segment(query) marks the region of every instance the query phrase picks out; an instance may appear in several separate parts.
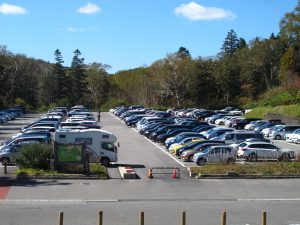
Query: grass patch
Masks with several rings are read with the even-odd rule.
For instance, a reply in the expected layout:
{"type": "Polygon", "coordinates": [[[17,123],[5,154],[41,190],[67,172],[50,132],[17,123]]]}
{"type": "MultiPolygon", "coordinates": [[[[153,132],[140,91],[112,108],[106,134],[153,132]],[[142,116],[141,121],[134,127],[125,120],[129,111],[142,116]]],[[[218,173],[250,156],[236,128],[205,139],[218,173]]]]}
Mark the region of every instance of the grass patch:
{"type": "Polygon", "coordinates": [[[284,176],[291,175],[300,175],[300,162],[263,162],[265,163],[247,164],[224,164],[208,165],[201,167],[191,167],[191,171],[197,174],[208,175],[227,175],[227,171],[233,171],[240,175],[275,175],[280,176],[280,175],[284,176]]]}
{"type": "MultiPolygon", "coordinates": [[[[59,171],[57,171],[45,170],[29,168],[24,168],[16,170],[16,174],[19,175],[24,175],[45,176],[66,176],[66,177],[72,173],[57,172],[59,171]]],[[[97,175],[98,178],[108,178],[108,173],[106,167],[103,166],[99,164],[94,163],[90,163],[90,175],[97,175]]]]}
{"type": "Polygon", "coordinates": [[[283,114],[291,116],[300,117],[300,104],[296,104],[292,105],[284,105],[272,107],[273,106],[265,106],[253,108],[254,109],[250,112],[244,115],[247,118],[252,118],[254,117],[263,118],[265,117],[267,113],[272,113],[283,114]]]}

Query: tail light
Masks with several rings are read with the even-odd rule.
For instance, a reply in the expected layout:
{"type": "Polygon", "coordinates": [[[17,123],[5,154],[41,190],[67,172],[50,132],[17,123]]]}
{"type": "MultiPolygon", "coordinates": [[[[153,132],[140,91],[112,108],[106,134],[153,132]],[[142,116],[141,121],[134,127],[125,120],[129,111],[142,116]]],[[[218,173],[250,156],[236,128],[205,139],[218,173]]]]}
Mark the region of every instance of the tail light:
{"type": "Polygon", "coordinates": [[[246,151],[248,149],[245,147],[240,147],[241,152],[242,151],[246,151]]]}

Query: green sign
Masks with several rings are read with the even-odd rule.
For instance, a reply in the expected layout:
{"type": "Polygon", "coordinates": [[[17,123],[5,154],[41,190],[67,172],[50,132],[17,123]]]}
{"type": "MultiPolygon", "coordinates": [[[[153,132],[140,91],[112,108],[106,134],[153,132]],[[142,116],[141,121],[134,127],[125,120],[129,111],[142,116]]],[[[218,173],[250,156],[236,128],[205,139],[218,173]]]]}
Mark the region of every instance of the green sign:
{"type": "Polygon", "coordinates": [[[59,163],[78,163],[82,162],[82,157],[83,155],[82,151],[82,146],[80,145],[59,145],[57,151],[57,158],[59,163]]]}

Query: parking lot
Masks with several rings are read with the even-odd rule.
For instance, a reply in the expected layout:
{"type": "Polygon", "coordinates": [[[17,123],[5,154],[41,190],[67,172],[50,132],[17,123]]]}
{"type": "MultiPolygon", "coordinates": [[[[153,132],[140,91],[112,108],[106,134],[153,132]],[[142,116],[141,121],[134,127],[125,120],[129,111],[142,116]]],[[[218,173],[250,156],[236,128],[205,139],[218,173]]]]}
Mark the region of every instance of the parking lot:
{"type": "MultiPolygon", "coordinates": [[[[105,224],[109,225],[116,224],[137,224],[139,212],[143,210],[149,224],[178,224],[180,211],[187,210],[188,224],[197,224],[201,221],[206,224],[219,224],[220,212],[225,209],[228,213],[228,224],[258,224],[260,220],[260,214],[263,209],[268,211],[268,224],[300,224],[298,209],[300,208],[300,197],[299,193],[300,183],[299,179],[270,179],[266,180],[256,179],[245,180],[241,179],[233,180],[222,180],[217,179],[205,180],[190,179],[183,173],[184,169],[180,164],[154,145],[108,113],[102,113],[101,122],[102,128],[116,134],[120,143],[118,165],[133,165],[141,179],[135,180],[123,180],[119,179],[97,180],[19,180],[11,185],[5,199],[0,200],[1,224],[28,225],[46,225],[55,223],[59,211],[65,211],[66,224],[80,225],[87,224],[94,224],[97,219],[97,211],[102,208],[105,218],[105,224]],[[148,167],[165,166],[180,167],[182,174],[181,179],[173,179],[168,175],[157,176],[152,179],[147,178],[148,167]]],[[[20,127],[40,116],[39,114],[27,114],[22,118],[15,120],[1,126],[1,133],[0,137],[2,141],[18,131],[20,127]],[[11,129],[5,132],[5,128],[11,129]]],[[[110,170],[116,170],[113,166],[110,170]]]]}
{"type": "MultiPolygon", "coordinates": [[[[188,172],[186,169],[191,166],[195,166],[195,163],[191,162],[183,162],[173,155],[168,153],[163,145],[155,142],[153,142],[143,136],[138,134],[136,128],[130,128],[124,124],[124,122],[110,113],[102,113],[101,123],[102,129],[112,132],[117,136],[121,146],[119,152],[119,161],[108,169],[111,178],[121,178],[117,168],[117,167],[122,165],[131,166],[135,169],[140,179],[147,179],[149,168],[156,167],[176,167],[180,169],[182,178],[188,177],[188,172]]],[[[4,124],[0,125],[0,143],[6,141],[18,132],[23,127],[31,123],[43,115],[40,113],[28,113],[22,117],[8,122],[4,124]]],[[[296,151],[297,154],[300,154],[300,146],[296,144],[286,142],[282,140],[272,140],[272,142],[280,147],[290,149],[296,151]]],[[[159,175],[158,178],[165,177],[165,178],[169,175],[159,175]]],[[[167,170],[168,173],[171,170],[167,170]]]]}

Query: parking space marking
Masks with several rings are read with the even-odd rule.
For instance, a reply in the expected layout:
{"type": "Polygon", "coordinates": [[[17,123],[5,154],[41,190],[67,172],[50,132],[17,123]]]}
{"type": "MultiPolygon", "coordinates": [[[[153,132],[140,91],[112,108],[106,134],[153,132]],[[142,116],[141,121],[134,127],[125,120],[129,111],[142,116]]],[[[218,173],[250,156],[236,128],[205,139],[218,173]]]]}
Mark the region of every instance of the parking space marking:
{"type": "MultiPolygon", "coordinates": [[[[173,157],[173,156],[168,153],[162,148],[158,145],[145,137],[144,138],[155,146],[159,149],[164,153],[174,160],[182,166],[182,167],[187,168],[187,166],[185,165],[177,159],[173,157]]],[[[114,115],[115,114],[110,113],[112,116],[119,120],[120,120],[119,118],[114,115]]],[[[139,133],[135,128],[131,128],[134,132],[139,133]]]]}
{"type": "MultiPolygon", "coordinates": [[[[177,159],[175,158],[167,152],[161,147],[155,143],[145,137],[144,138],[155,146],[159,149],[164,153],[174,160],[178,163],[185,168],[187,168],[187,166],[185,165],[177,159]]],[[[137,132],[136,129],[135,131],[137,132]]]]}
{"type": "MultiPolygon", "coordinates": [[[[198,202],[198,201],[202,202],[206,201],[207,202],[217,202],[248,201],[300,201],[300,199],[299,198],[283,199],[285,198],[279,199],[247,199],[223,198],[225,199],[219,198],[215,199],[211,198],[198,198],[194,199],[184,198],[163,199],[163,198],[158,199],[154,198],[154,199],[141,198],[139,199],[0,199],[0,203],[95,203],[108,202],[106,203],[113,202],[151,202],[162,201],[166,202],[187,201],[198,202]]],[[[288,221],[291,222],[297,223],[296,221],[288,221]]]]}

